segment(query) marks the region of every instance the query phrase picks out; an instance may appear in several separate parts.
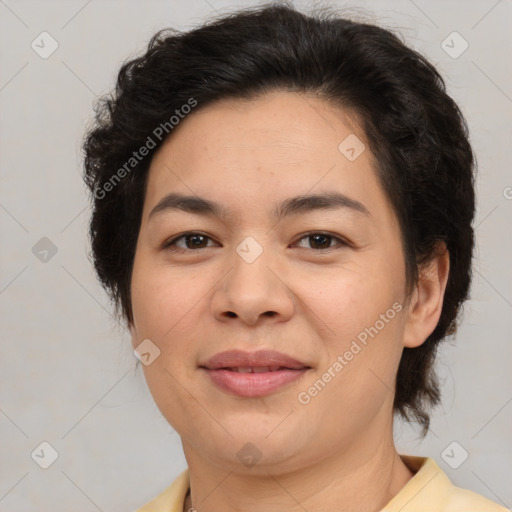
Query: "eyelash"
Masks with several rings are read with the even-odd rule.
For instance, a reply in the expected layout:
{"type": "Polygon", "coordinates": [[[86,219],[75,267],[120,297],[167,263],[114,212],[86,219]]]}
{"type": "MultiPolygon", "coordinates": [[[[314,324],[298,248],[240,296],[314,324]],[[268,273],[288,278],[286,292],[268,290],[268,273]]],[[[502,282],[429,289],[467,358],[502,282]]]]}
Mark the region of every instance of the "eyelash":
{"type": "MultiPolygon", "coordinates": [[[[310,249],[316,252],[326,252],[335,249],[339,249],[344,247],[348,247],[351,245],[345,240],[328,232],[314,231],[300,235],[302,236],[297,240],[300,242],[315,235],[321,235],[337,241],[339,242],[338,246],[334,246],[323,249],[310,249]]],[[[203,249],[207,249],[212,247],[205,247],[197,249],[191,249],[185,248],[185,249],[177,247],[172,248],[178,240],[183,239],[189,235],[199,235],[211,240],[213,240],[208,236],[199,232],[192,231],[190,232],[186,232],[165,242],[164,243],[162,248],[168,250],[180,252],[196,252],[203,249]]]]}

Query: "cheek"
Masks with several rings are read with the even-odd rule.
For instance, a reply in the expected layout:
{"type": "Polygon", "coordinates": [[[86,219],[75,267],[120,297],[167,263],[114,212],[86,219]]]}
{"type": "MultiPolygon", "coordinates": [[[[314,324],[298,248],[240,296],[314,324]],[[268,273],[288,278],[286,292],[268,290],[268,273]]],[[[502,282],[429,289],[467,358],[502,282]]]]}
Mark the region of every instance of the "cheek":
{"type": "Polygon", "coordinates": [[[341,349],[346,341],[355,337],[367,327],[373,324],[379,319],[379,315],[385,313],[392,305],[397,295],[394,284],[387,279],[383,279],[383,274],[376,262],[368,264],[359,264],[348,267],[335,269],[323,277],[321,281],[311,278],[302,280],[303,284],[299,284],[301,297],[314,312],[324,321],[329,337],[338,340],[341,349]]]}
{"type": "Polygon", "coordinates": [[[203,289],[205,284],[203,279],[198,278],[198,272],[184,272],[157,264],[145,264],[142,260],[139,264],[135,261],[131,288],[134,319],[138,335],[153,338],[165,344],[167,340],[186,328],[188,324],[193,325],[194,310],[201,307],[200,301],[205,292],[203,289]]]}
{"type": "Polygon", "coordinates": [[[402,348],[403,326],[403,315],[404,309],[400,292],[400,278],[391,274],[386,268],[387,264],[375,261],[368,265],[340,270],[327,279],[323,288],[303,286],[304,299],[310,309],[315,312],[315,321],[319,327],[324,326],[322,340],[324,355],[321,361],[319,375],[329,371],[338,378],[331,379],[337,383],[329,386],[334,394],[342,395],[345,403],[352,402],[357,409],[359,397],[372,390],[386,392],[386,388],[392,388],[402,348]]]}
{"type": "Polygon", "coordinates": [[[204,412],[190,396],[195,393],[194,383],[188,374],[192,367],[191,362],[195,354],[193,344],[186,342],[197,323],[194,314],[200,306],[200,298],[206,293],[196,288],[201,282],[173,269],[165,268],[156,264],[135,260],[131,286],[134,327],[132,331],[132,344],[135,345],[148,338],[157,345],[160,351],[159,356],[148,366],[142,365],[146,382],[155,402],[162,414],[177,431],[184,432],[191,427],[186,422],[204,422],[204,412]],[[183,415],[183,410],[187,410],[187,414],[183,415]]]}

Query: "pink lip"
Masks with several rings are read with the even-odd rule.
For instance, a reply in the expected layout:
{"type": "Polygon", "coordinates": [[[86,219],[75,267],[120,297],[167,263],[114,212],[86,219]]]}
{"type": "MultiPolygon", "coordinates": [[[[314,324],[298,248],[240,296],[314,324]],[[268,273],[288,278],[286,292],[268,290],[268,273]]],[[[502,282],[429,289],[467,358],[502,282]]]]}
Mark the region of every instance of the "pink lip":
{"type": "Polygon", "coordinates": [[[249,352],[237,350],[230,350],[216,355],[200,366],[206,371],[213,383],[223,390],[238,396],[252,397],[265,396],[279,389],[301,377],[311,367],[285,354],[270,350],[261,350],[257,352],[249,352]],[[264,367],[281,366],[278,370],[259,373],[240,373],[228,368],[243,367],[264,367]]]}
{"type": "Polygon", "coordinates": [[[285,354],[272,350],[260,350],[255,352],[251,352],[239,350],[230,350],[216,354],[205,363],[200,365],[209,369],[217,370],[217,369],[233,367],[245,367],[280,366],[291,369],[301,369],[309,366],[285,354]]]}

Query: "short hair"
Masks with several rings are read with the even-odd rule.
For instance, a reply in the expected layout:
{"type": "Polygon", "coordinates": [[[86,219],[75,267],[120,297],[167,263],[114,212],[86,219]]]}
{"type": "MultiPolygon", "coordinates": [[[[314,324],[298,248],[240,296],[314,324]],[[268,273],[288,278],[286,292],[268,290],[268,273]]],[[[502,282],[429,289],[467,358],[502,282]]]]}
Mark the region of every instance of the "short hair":
{"type": "Polygon", "coordinates": [[[129,325],[133,322],[130,293],[131,276],[151,157],[166,138],[172,136],[172,118],[185,105],[195,105],[194,110],[223,98],[250,99],[275,91],[310,93],[353,114],[363,129],[376,163],[375,173],[399,220],[408,293],[415,288],[422,265],[432,260],[439,242],[445,243],[450,255],[450,269],[439,323],[423,344],[415,348],[404,348],[397,372],[394,411],[408,421],[416,420],[426,434],[429,424],[428,409],[440,402],[440,390],[433,366],[439,342],[455,332],[461,306],[468,295],[474,239],[472,224],[475,209],[474,186],[474,156],[469,142],[466,122],[458,106],[447,93],[443,78],[426,58],[406,45],[391,31],[369,23],[353,21],[323,9],[307,16],[288,3],[279,2],[245,9],[220,17],[186,32],[169,29],[160,30],[152,37],[143,55],[124,62],[118,74],[115,90],[101,98],[95,107],[95,119],[84,138],[85,180],[91,192],[93,208],[89,231],[94,266],[100,281],[111,297],[118,315],[122,315],[129,325]],[[132,154],[143,146],[148,147],[152,146],[146,158],[135,161],[132,154]]]}

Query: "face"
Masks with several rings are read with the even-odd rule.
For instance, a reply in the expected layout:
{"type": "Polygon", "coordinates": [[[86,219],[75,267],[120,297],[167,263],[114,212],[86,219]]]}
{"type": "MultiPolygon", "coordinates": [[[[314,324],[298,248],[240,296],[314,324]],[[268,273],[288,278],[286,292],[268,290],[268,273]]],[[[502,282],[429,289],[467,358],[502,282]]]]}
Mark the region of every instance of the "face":
{"type": "Polygon", "coordinates": [[[364,134],[349,114],[314,96],[279,91],[253,100],[222,100],[189,114],[160,148],[151,161],[131,284],[133,313],[132,342],[134,348],[148,338],[161,352],[151,364],[143,366],[148,386],[160,411],[181,436],[187,458],[202,458],[227,469],[244,471],[244,454],[260,458],[256,466],[246,471],[283,471],[304,467],[360,444],[369,454],[391,424],[394,382],[403,346],[407,319],[405,299],[405,268],[398,222],[374,171],[374,163],[364,134]],[[213,212],[198,202],[178,207],[169,194],[191,196],[219,204],[213,212]],[[234,350],[242,351],[241,358],[233,360],[217,354],[234,350]],[[254,352],[276,351],[282,355],[263,354],[263,359],[254,359],[254,352]],[[247,374],[244,365],[263,373],[247,374]],[[327,198],[304,199],[329,194],[327,198]]]}

